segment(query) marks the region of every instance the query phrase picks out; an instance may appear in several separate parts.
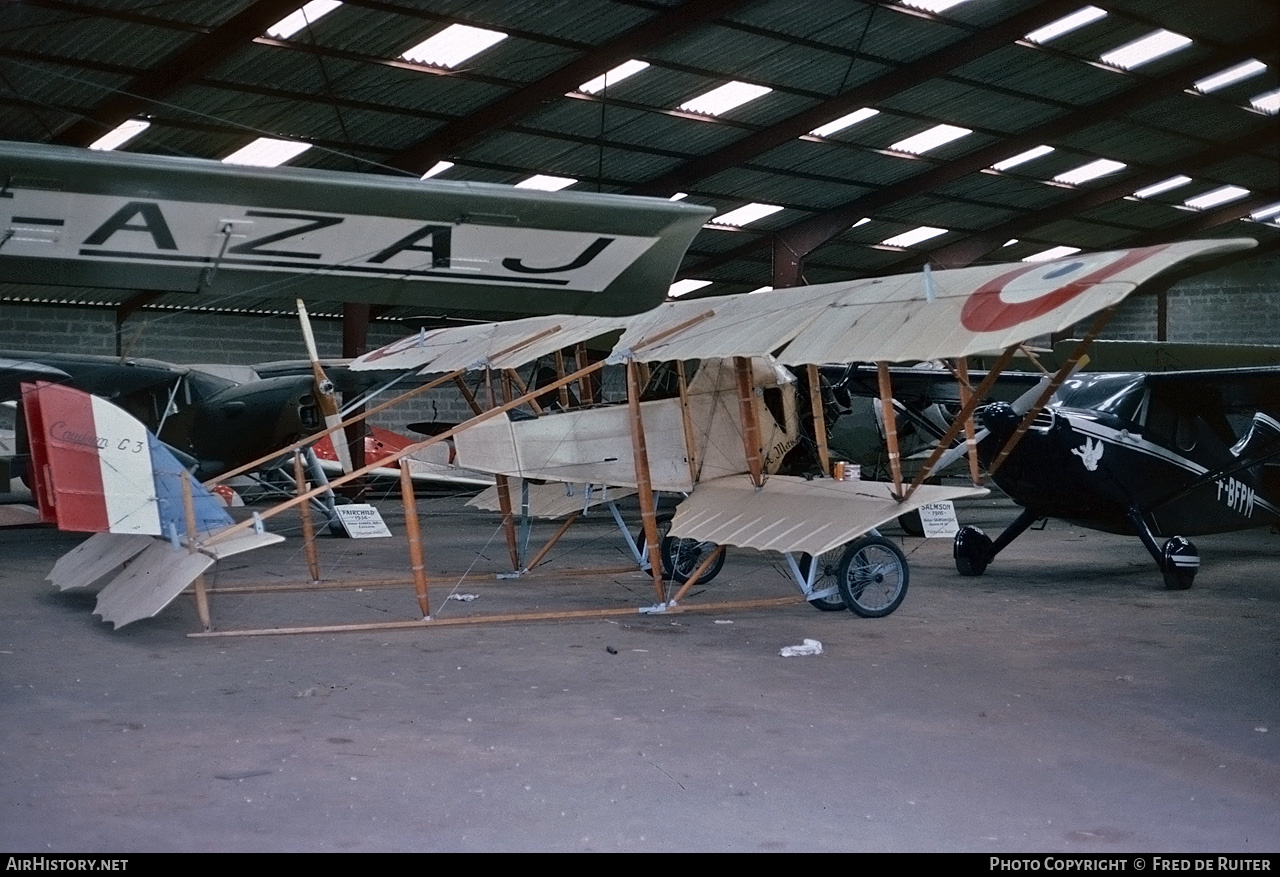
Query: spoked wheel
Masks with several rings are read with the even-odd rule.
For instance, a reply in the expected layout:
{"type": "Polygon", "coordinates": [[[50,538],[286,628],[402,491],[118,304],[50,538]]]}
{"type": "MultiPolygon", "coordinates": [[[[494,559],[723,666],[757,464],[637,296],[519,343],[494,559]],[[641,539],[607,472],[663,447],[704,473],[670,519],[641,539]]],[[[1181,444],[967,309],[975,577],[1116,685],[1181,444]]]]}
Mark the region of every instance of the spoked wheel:
{"type": "MultiPolygon", "coordinates": [[[[664,579],[679,584],[685,584],[710,553],[718,547],[715,543],[671,537],[667,535],[673,517],[669,513],[657,516],[657,533],[659,541],[659,558],[664,579]]],[[[719,556],[699,578],[699,583],[709,583],[720,571],[725,561],[725,552],[721,552],[719,556]]],[[[638,550],[643,553],[646,543],[644,532],[642,528],[635,539],[638,550]]]]}
{"type": "Polygon", "coordinates": [[[900,549],[890,541],[878,536],[867,536],[853,541],[846,547],[839,566],[837,584],[846,606],[857,615],[870,618],[884,617],[895,611],[905,598],[909,580],[908,564],[900,549]]]}
{"type": "Polygon", "coordinates": [[[992,540],[978,527],[966,526],[957,531],[953,544],[953,556],[957,570],[963,576],[979,576],[983,574],[991,559],[992,540]]]}
{"type": "Polygon", "coordinates": [[[1165,542],[1162,550],[1163,562],[1163,577],[1166,588],[1170,590],[1186,590],[1192,587],[1200,562],[1197,550],[1191,542],[1184,537],[1176,536],[1165,542]]]}
{"type": "MultiPolygon", "coordinates": [[[[839,572],[839,566],[845,550],[844,546],[838,546],[817,557],[818,569],[814,577],[813,587],[816,591],[836,586],[839,572]]],[[[837,594],[826,597],[808,600],[809,604],[821,611],[842,611],[847,607],[843,599],[837,594]]],[[[807,579],[814,559],[810,554],[801,554],[798,560],[798,567],[802,575],[807,579]]]]}

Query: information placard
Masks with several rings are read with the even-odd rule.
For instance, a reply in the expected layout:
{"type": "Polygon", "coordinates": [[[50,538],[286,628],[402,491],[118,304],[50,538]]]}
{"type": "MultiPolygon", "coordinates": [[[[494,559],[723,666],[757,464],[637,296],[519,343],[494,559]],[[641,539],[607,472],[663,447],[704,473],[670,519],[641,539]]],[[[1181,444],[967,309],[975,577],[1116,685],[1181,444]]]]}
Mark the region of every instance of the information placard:
{"type": "Polygon", "coordinates": [[[350,538],[367,538],[388,537],[392,535],[384,523],[378,510],[369,504],[347,504],[334,507],[339,519],[350,538]]]}

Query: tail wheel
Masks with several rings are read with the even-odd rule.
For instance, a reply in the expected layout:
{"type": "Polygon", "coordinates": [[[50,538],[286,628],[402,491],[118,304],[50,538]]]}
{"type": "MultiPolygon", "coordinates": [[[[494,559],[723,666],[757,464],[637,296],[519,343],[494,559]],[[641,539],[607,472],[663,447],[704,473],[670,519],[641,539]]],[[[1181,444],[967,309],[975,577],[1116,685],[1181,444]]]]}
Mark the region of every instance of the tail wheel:
{"type": "Polygon", "coordinates": [[[868,536],[853,541],[846,547],[839,566],[837,584],[846,606],[857,615],[870,618],[884,617],[895,611],[905,598],[909,580],[909,572],[906,558],[897,546],[882,537],[868,536]]]}
{"type": "Polygon", "coordinates": [[[971,526],[966,526],[957,531],[953,544],[953,556],[958,572],[963,576],[979,576],[983,574],[991,559],[992,540],[981,529],[971,526]]]}
{"type": "Polygon", "coordinates": [[[1164,584],[1168,590],[1186,590],[1191,588],[1200,563],[1198,552],[1194,545],[1186,537],[1176,536],[1165,542],[1162,551],[1164,584]]]}
{"type": "MultiPolygon", "coordinates": [[[[841,558],[845,550],[844,546],[838,546],[816,557],[818,568],[813,580],[813,587],[815,591],[837,586],[841,558]]],[[[826,597],[808,600],[809,604],[821,611],[841,611],[847,608],[843,598],[837,594],[826,597]]],[[[810,554],[802,554],[798,559],[798,567],[802,575],[807,579],[809,575],[809,571],[815,560],[810,554]]]]}

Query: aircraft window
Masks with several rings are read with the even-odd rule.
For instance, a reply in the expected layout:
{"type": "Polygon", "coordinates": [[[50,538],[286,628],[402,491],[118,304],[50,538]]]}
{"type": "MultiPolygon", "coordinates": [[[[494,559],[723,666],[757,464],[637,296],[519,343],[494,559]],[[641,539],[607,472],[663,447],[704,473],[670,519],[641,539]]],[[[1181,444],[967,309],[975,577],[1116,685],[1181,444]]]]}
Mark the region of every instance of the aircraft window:
{"type": "Polygon", "coordinates": [[[1199,418],[1194,415],[1184,412],[1180,412],[1177,417],[1174,437],[1175,445],[1179,450],[1188,451],[1195,449],[1199,418]]]}
{"type": "Polygon", "coordinates": [[[1056,404],[1072,407],[1095,409],[1126,419],[1135,420],[1142,405],[1145,392],[1141,375],[1083,375],[1064,383],[1056,398],[1056,404]]]}

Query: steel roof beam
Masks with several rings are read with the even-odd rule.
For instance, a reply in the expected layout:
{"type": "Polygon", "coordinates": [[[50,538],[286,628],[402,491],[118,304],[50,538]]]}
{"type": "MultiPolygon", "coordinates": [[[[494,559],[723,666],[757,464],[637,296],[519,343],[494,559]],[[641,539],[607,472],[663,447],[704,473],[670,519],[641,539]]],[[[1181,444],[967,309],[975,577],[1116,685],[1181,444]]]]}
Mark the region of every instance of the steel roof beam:
{"type": "Polygon", "coordinates": [[[189,82],[199,78],[238,49],[264,33],[266,29],[299,7],[299,0],[258,0],[216,28],[184,44],[151,70],[134,78],[131,82],[94,108],[89,117],[78,120],[59,133],[54,142],[76,146],[87,146],[104,134],[189,82]]]}
{"type": "Polygon", "coordinates": [[[948,72],[974,59],[1009,45],[1026,34],[1079,8],[1080,0],[1046,0],[987,29],[962,38],[946,48],[904,65],[886,74],[705,156],[693,159],[669,173],[631,189],[630,194],[668,196],[724,169],[742,164],[772,149],[801,137],[833,119],[866,106],[873,106],[908,89],[948,72]]]}
{"type": "Polygon", "coordinates": [[[464,144],[484,134],[503,127],[512,119],[527,114],[545,102],[562,96],[582,84],[647,51],[675,35],[747,4],[748,0],[691,0],[681,6],[660,14],[628,32],[599,46],[544,78],[516,90],[476,112],[447,125],[422,142],[388,159],[386,163],[392,167],[421,174],[437,161],[446,158],[464,144]]]}

